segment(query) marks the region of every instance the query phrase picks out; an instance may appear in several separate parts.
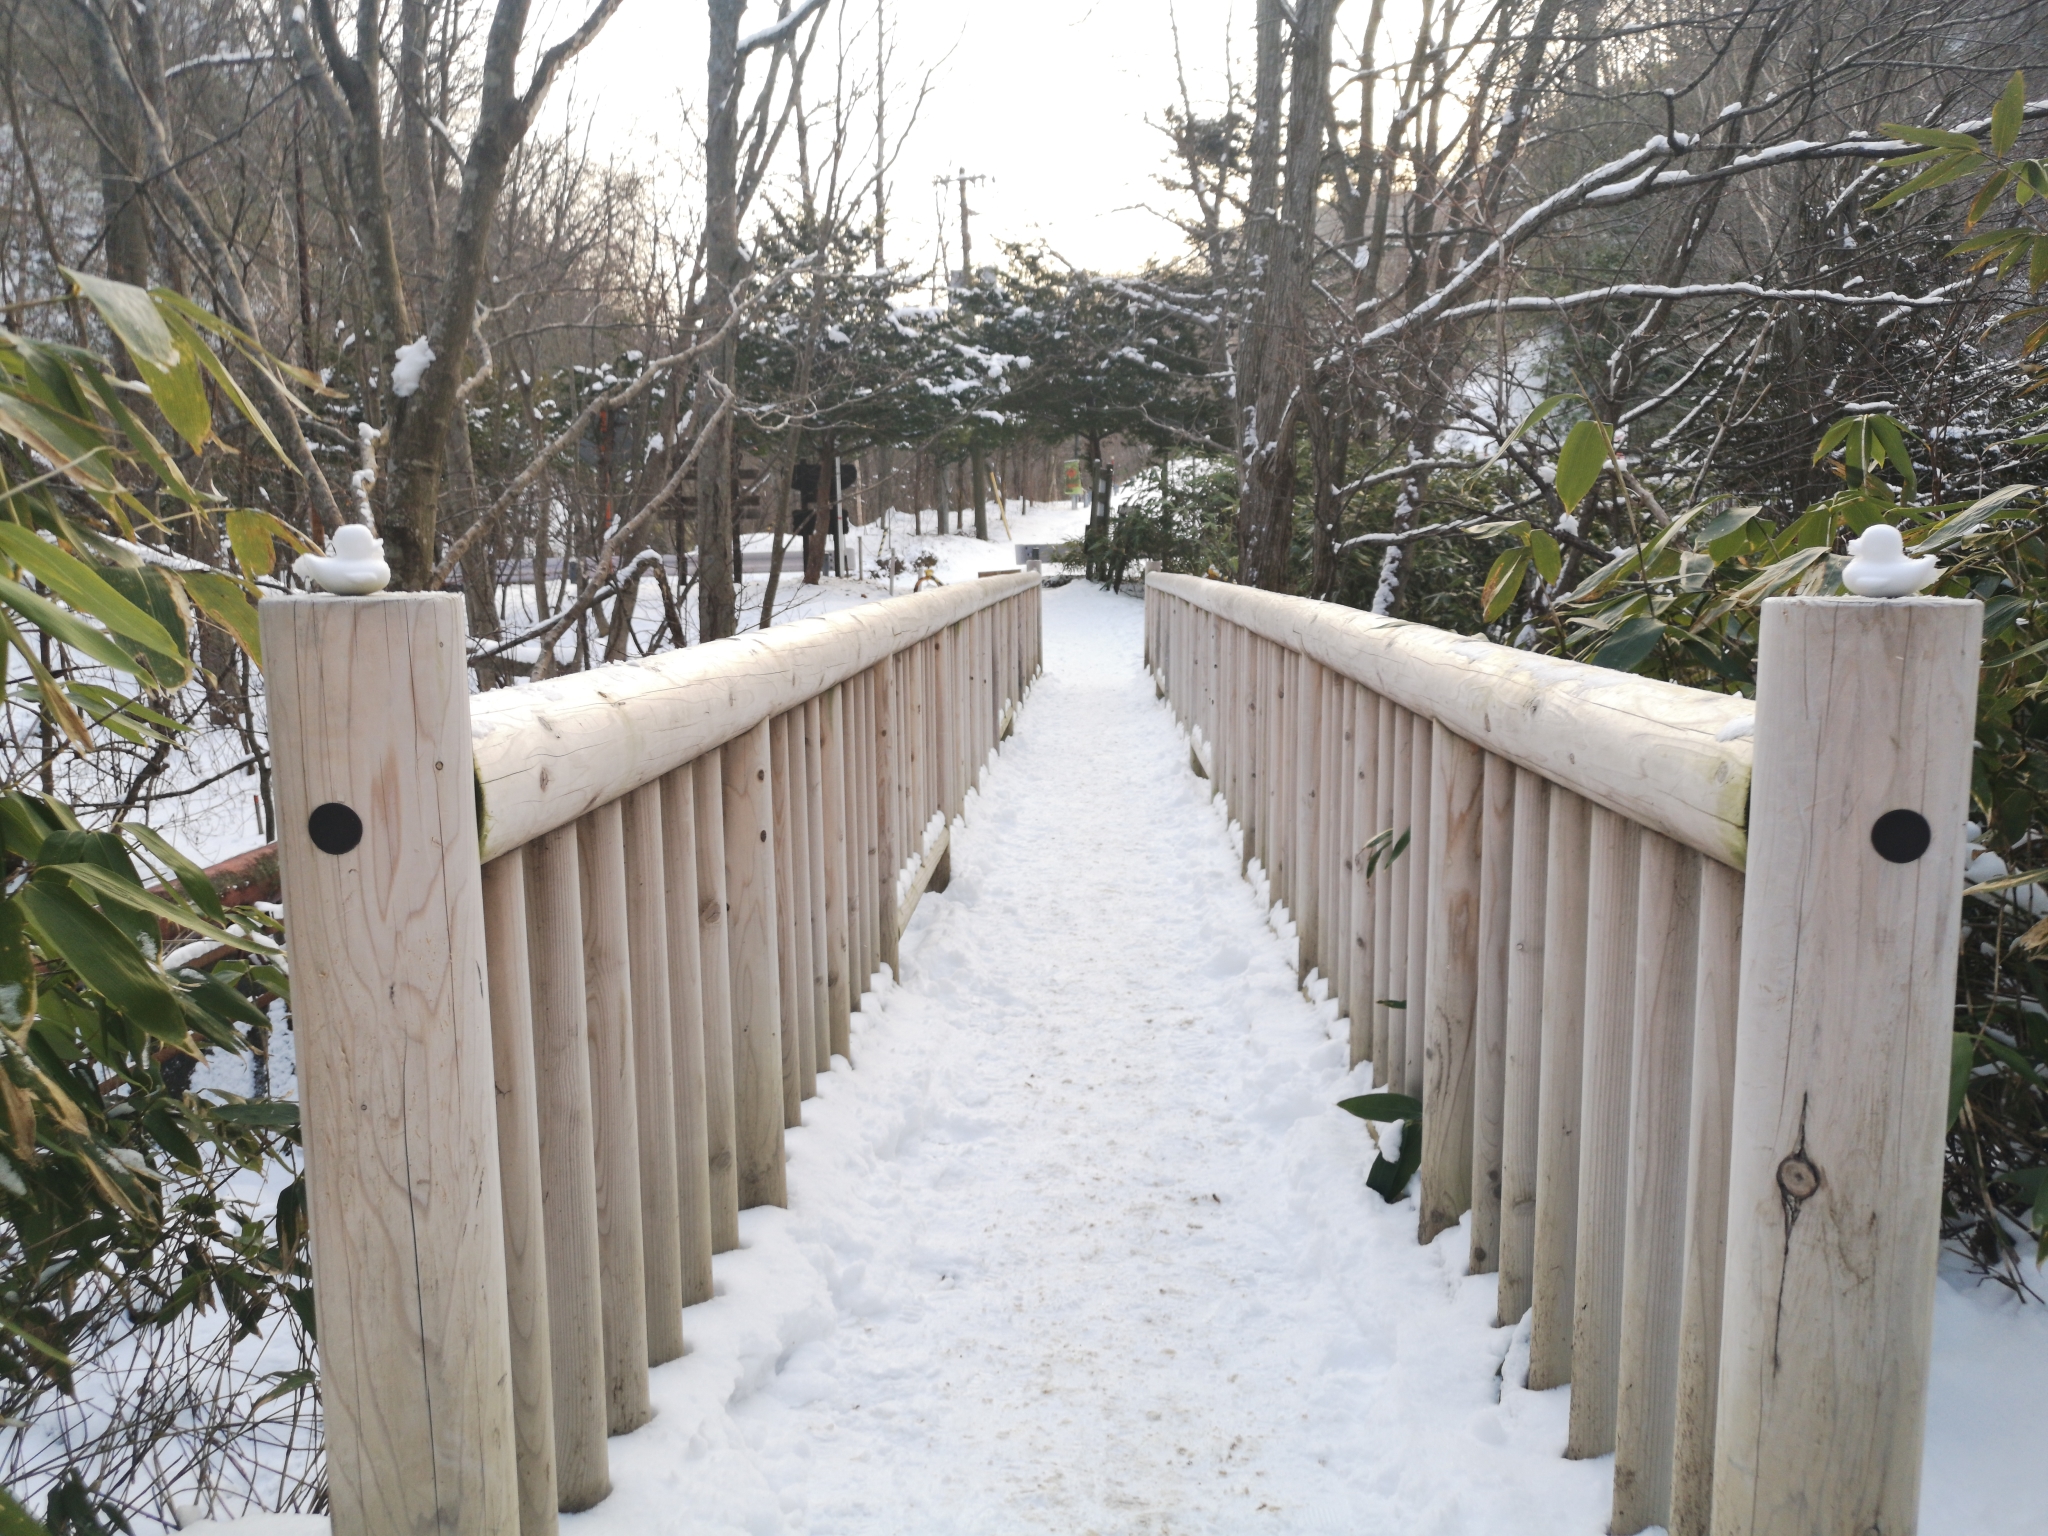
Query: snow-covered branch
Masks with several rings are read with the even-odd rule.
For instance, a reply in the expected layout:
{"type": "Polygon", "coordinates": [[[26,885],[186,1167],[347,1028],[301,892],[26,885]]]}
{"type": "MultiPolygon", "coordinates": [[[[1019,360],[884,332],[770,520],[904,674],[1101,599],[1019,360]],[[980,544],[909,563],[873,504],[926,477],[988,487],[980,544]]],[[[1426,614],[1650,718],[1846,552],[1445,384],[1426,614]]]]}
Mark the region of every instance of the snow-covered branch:
{"type": "Polygon", "coordinates": [[[737,56],[742,58],[759,49],[780,44],[812,15],[822,9],[829,0],[805,0],[802,4],[787,16],[741,39],[737,46],[737,56]]]}
{"type": "Polygon", "coordinates": [[[1600,305],[1620,298],[1677,301],[1740,297],[1766,302],[1818,302],[1854,307],[1942,308],[1960,301],[1946,293],[1914,297],[1894,292],[1860,293],[1826,289],[1773,289],[1751,281],[1676,285],[1623,283],[1561,296],[1525,295],[1475,302],[1440,312],[1437,319],[1445,321],[1504,312],[1558,312],[1600,305]]]}

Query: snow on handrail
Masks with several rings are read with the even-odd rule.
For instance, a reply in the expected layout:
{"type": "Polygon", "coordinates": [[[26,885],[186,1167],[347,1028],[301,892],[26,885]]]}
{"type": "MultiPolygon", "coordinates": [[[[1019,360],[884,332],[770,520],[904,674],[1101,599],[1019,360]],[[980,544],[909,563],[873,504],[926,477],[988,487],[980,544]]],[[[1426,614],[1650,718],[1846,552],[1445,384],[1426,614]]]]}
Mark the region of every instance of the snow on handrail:
{"type": "Polygon", "coordinates": [[[477,696],[471,702],[472,744],[481,800],[480,832],[486,861],[538,838],[690,761],[894,654],[993,604],[1039,585],[1037,574],[1020,574],[931,589],[717,642],[477,696]]]}
{"type": "Polygon", "coordinates": [[[1194,577],[1152,573],[1147,584],[1297,651],[1492,752],[1737,870],[1745,866],[1752,741],[1738,732],[1756,709],[1750,700],[1693,689],[1334,605],[1194,577]]]}

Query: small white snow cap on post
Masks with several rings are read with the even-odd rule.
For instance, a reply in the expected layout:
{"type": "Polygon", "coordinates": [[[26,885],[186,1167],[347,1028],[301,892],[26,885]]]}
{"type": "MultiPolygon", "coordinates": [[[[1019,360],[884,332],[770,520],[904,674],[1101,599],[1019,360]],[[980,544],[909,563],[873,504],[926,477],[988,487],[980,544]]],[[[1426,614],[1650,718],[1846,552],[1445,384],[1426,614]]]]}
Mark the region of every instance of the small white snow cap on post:
{"type": "Polygon", "coordinates": [[[382,541],[368,528],[358,524],[344,524],[330,537],[327,555],[300,555],[292,568],[301,579],[331,594],[364,597],[381,591],[390,584],[391,570],[384,558],[382,541]]]}
{"type": "Polygon", "coordinates": [[[1891,598],[1909,596],[1922,590],[1939,575],[1940,567],[1932,555],[1912,557],[1905,555],[1902,536],[1897,528],[1882,523],[1872,525],[1859,537],[1850,541],[1846,548],[1852,557],[1840,576],[1845,589],[1861,597],[1891,598]]]}

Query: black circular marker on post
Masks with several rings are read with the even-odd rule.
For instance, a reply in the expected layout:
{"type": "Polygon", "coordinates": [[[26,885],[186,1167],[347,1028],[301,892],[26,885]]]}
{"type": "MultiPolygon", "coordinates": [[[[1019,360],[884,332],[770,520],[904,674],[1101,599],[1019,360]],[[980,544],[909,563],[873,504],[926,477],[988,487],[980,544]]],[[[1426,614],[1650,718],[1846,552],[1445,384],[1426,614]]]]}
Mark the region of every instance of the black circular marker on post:
{"type": "Polygon", "coordinates": [[[1897,809],[1882,814],[1872,826],[1870,837],[1873,848],[1887,861],[1901,864],[1915,862],[1924,855],[1932,842],[1932,830],[1926,819],[1917,811],[1897,809]]]}
{"type": "Polygon", "coordinates": [[[318,805],[308,816],[308,833],[316,847],[327,854],[340,856],[354,850],[360,843],[364,830],[361,817],[351,808],[336,801],[318,805]]]}

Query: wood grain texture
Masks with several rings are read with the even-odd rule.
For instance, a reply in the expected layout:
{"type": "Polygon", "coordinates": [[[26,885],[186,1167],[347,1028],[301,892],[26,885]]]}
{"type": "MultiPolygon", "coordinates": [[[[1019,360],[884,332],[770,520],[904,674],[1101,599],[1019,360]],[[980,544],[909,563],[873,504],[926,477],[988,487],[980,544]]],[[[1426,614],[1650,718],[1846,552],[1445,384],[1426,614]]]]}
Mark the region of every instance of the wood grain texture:
{"type": "Polygon", "coordinates": [[[739,1207],[787,1204],[784,1140],[784,1110],[779,931],[775,902],[774,808],[768,778],[771,760],[769,724],[766,720],[722,749],[722,785],[734,1067],[735,1131],[739,1207]]]}
{"type": "Polygon", "coordinates": [[[1629,1118],[1641,829],[1610,811],[1596,806],[1591,818],[1579,1161],[1571,1407],[1567,1457],[1603,1456],[1613,1451],[1620,1345],[1622,1264],[1628,1188],[1629,1118]]]}
{"type": "Polygon", "coordinates": [[[1423,1137],[1417,1238],[1425,1244],[1456,1224],[1471,1204],[1473,1168],[1473,1064],[1480,958],[1479,948],[1484,816],[1484,752],[1438,725],[1432,726],[1430,831],[1431,869],[1424,978],[1427,1003],[1422,1052],[1423,1137]]]}
{"type": "Polygon", "coordinates": [[[1321,966],[1320,816],[1322,733],[1322,669],[1306,658],[1295,658],[1292,732],[1288,745],[1293,759],[1291,843],[1293,862],[1290,893],[1297,931],[1297,970],[1300,980],[1321,966]]]}
{"type": "Polygon", "coordinates": [[[1417,1098],[1424,1096],[1425,1055],[1424,1032],[1428,1017],[1430,976],[1427,961],[1433,903],[1431,881],[1436,865],[1433,813],[1435,782],[1433,774],[1434,722],[1417,715],[1410,745],[1413,762],[1409,781],[1411,844],[1402,861],[1409,865],[1406,985],[1404,994],[1407,1004],[1402,1016],[1405,1039],[1403,1091],[1417,1098]]]}
{"type": "Polygon", "coordinates": [[[546,1247],[552,1399],[560,1505],[565,1512],[589,1508],[610,1493],[596,1176],[577,832],[573,825],[545,835],[525,847],[529,956],[533,990],[534,1048],[546,1247]]]}
{"type": "Polygon", "coordinates": [[[1485,754],[1481,870],[1478,901],[1477,984],[1474,1014],[1470,1274],[1494,1273],[1499,1269],[1506,1060],[1507,1002],[1515,825],[1515,768],[1502,757],[1485,754]]]}
{"type": "Polygon", "coordinates": [[[1706,1536],[1711,1528],[1713,1452],[1727,1241],[1729,1142],[1733,1103],[1744,876],[1709,860],[1702,867],[1690,1104],[1684,1288],[1679,1333],[1679,1377],[1674,1442],[1670,1536],[1706,1536]]]}
{"type": "MultiPolygon", "coordinates": [[[[1394,923],[1396,879],[1382,852],[1376,861],[1371,854],[1363,854],[1373,873],[1365,887],[1372,907],[1372,970],[1366,998],[1371,1014],[1373,1081],[1376,1088],[1393,1086],[1389,999],[1395,995],[1397,941],[1394,923]]],[[[1375,695],[1376,729],[1373,813],[1359,845],[1392,829],[1396,791],[1397,742],[1402,712],[1386,698],[1375,695]]],[[[1405,939],[1398,941],[1400,952],[1405,952],[1405,939]]]]}
{"type": "Polygon", "coordinates": [[[849,1021],[853,996],[851,985],[851,923],[848,905],[849,879],[855,835],[849,825],[847,781],[851,756],[848,750],[847,728],[851,713],[849,682],[824,697],[822,714],[823,834],[827,936],[828,1024],[828,1053],[850,1061],[849,1021]]]}
{"type": "Polygon", "coordinates": [[[1981,621],[1975,601],[1790,598],[1767,601],[1761,626],[1751,853],[1745,896],[1730,1176],[1727,1285],[1718,1400],[1713,1525],[1724,1536],[1874,1530],[1906,1536],[1916,1528],[1933,1304],[1962,870],[1981,621]],[[1872,846],[1873,823],[1894,809],[1918,813],[1932,830],[1931,846],[1917,861],[1892,863],[1872,846]]]}
{"type": "Polygon", "coordinates": [[[1519,767],[1514,770],[1514,816],[1503,1075],[1500,1260],[1496,1320],[1498,1326],[1514,1326],[1532,1305],[1541,1106],[1543,984],[1546,948],[1546,889],[1549,873],[1549,788],[1539,776],[1519,767]]]}
{"type": "Polygon", "coordinates": [[[558,1529],[558,1503],[550,1371],[545,1241],[523,853],[517,850],[483,867],[482,876],[498,1129],[498,1157],[503,1205],[520,1536],[552,1536],[558,1529]]]}
{"type": "Polygon", "coordinates": [[[583,913],[584,975],[588,1029],[601,1278],[602,1321],[609,1433],[626,1434],[650,1419],[644,1244],[641,1219],[640,1160],[627,908],[628,902],[621,806],[616,801],[583,817],[577,825],[583,913]]]}
{"type": "Polygon", "coordinates": [[[1699,922],[1700,857],[1656,833],[1641,835],[1628,1169],[1628,1205],[1624,1244],[1612,1536],[1634,1536],[1648,1526],[1669,1526],[1686,1222],[1685,1208],[1699,922]]]}
{"type": "Polygon", "coordinates": [[[259,610],[266,654],[281,871],[288,914],[323,1393],[334,1528],[344,1536],[470,1531],[507,1536],[519,1528],[511,1351],[483,900],[466,725],[465,629],[459,597],[393,596],[362,599],[268,598],[259,610]],[[364,822],[361,843],[341,856],[317,850],[306,828],[312,808],[330,801],[354,807],[364,822]]]}
{"type": "Polygon", "coordinates": [[[1346,897],[1350,1019],[1349,1058],[1353,1067],[1372,1058],[1374,930],[1372,892],[1365,876],[1365,843],[1373,835],[1378,751],[1377,736],[1378,702],[1369,692],[1347,683],[1352,696],[1353,720],[1352,762],[1343,850],[1346,897]]]}
{"type": "Polygon", "coordinates": [[[738,1246],[738,1171],[736,1047],[737,1024],[733,1004],[728,884],[726,874],[728,850],[724,820],[723,752],[715,748],[690,766],[697,833],[696,844],[700,977],[703,1012],[706,1110],[705,1123],[714,1253],[730,1251],[738,1246]]]}
{"type": "Polygon", "coordinates": [[[899,651],[1007,596],[1037,590],[1037,575],[1016,575],[963,583],[857,606],[825,616],[532,684],[476,695],[470,706],[473,753],[484,802],[484,853],[490,858],[664,775],[899,651]]]}
{"type": "Polygon", "coordinates": [[[831,1020],[832,1016],[829,901],[825,841],[823,736],[821,700],[812,699],[804,705],[803,805],[806,824],[803,846],[807,861],[803,883],[810,949],[812,1046],[817,1073],[831,1071],[831,1020]]]}
{"type": "Polygon", "coordinates": [[[1455,733],[1648,828],[1737,868],[1743,863],[1751,754],[1748,740],[1720,740],[1721,732],[1754,713],[1746,700],[1647,679],[1351,609],[1219,582],[1155,573],[1148,578],[1161,588],[1319,662],[1419,713],[1439,719],[1455,733]]]}
{"type": "Polygon", "coordinates": [[[902,977],[896,923],[896,874],[902,862],[905,838],[899,786],[903,769],[900,759],[899,664],[892,656],[875,667],[875,728],[877,759],[876,804],[878,853],[871,884],[878,963],[895,979],[902,977]]]}
{"type": "Polygon", "coordinates": [[[626,907],[639,1163],[647,1363],[656,1366],[684,1353],[680,1171],[678,1158],[674,1010],[670,992],[668,868],[660,780],[635,790],[619,802],[624,843],[626,907]]]}
{"type": "Polygon", "coordinates": [[[1392,1092],[1409,1092],[1407,1017],[1411,948],[1409,937],[1413,907],[1410,895],[1411,877],[1416,865],[1418,839],[1412,824],[1414,733],[1428,726],[1405,709],[1396,709],[1391,751],[1390,794],[1385,829],[1390,835],[1379,860],[1376,878],[1386,883],[1387,972],[1380,995],[1380,1015],[1386,1022],[1385,1074],[1376,1074],[1392,1092]],[[1393,851],[1404,839],[1407,845],[1396,857],[1393,851]]]}
{"type": "Polygon", "coordinates": [[[1555,785],[1549,788],[1538,1104],[1536,1199],[1533,1244],[1529,1389],[1546,1390],[1571,1381],[1574,1318],[1587,945],[1591,808],[1585,800],[1555,785]]]}
{"type": "Polygon", "coordinates": [[[795,789],[791,765],[792,714],[785,714],[770,721],[769,791],[772,805],[773,909],[776,931],[778,1017],[781,1037],[782,1100],[785,1129],[801,1124],[801,1099],[815,1093],[816,1063],[808,1027],[809,943],[795,889],[796,821],[801,809],[793,804],[795,789]]]}
{"type": "Polygon", "coordinates": [[[665,946],[668,969],[678,1214],[679,1275],[682,1306],[695,1305],[712,1297],[714,1243],[707,1075],[705,1044],[694,770],[686,766],[659,780],[663,825],[665,946]]]}

